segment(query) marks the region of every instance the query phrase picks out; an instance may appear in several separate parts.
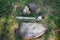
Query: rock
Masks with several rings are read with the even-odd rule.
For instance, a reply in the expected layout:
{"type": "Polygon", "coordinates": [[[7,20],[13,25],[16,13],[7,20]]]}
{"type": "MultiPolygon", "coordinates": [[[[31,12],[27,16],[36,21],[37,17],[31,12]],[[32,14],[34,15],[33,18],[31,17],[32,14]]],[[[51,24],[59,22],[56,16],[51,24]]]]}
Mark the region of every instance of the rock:
{"type": "Polygon", "coordinates": [[[18,32],[19,32],[19,36],[23,38],[30,39],[39,37],[43,35],[47,29],[44,25],[37,23],[28,22],[26,23],[24,22],[20,24],[18,32]]]}

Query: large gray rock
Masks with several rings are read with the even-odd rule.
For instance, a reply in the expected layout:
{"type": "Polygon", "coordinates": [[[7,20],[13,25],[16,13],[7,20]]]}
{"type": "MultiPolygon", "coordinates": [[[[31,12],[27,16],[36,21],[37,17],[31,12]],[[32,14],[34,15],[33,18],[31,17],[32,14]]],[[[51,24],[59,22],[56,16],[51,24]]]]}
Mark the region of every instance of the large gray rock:
{"type": "Polygon", "coordinates": [[[19,35],[20,37],[25,38],[31,39],[32,38],[36,38],[43,35],[47,29],[46,30],[46,26],[45,28],[42,24],[36,23],[27,22],[27,23],[24,22],[20,24],[22,25],[19,26],[19,31],[18,29],[19,35]]]}

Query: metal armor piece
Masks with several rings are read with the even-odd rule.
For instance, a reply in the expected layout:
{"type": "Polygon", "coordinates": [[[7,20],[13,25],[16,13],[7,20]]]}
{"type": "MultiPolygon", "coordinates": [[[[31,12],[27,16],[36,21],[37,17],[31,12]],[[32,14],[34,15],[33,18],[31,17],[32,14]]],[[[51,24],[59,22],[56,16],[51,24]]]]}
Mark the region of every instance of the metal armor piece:
{"type": "Polygon", "coordinates": [[[27,38],[31,39],[32,38],[36,38],[43,35],[47,29],[44,25],[37,23],[28,22],[26,23],[25,22],[21,23],[21,25],[19,27],[19,31],[18,29],[19,35],[19,36],[23,38],[27,38]]]}

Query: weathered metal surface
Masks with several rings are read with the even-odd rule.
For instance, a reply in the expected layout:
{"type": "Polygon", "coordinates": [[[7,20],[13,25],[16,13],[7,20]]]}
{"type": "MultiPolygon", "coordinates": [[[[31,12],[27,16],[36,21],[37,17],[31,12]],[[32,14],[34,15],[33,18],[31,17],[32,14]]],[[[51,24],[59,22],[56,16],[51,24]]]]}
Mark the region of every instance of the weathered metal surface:
{"type": "Polygon", "coordinates": [[[29,38],[27,39],[36,38],[43,35],[47,29],[44,25],[37,23],[32,23],[30,22],[26,23],[24,22],[20,24],[18,32],[19,32],[19,36],[23,38],[29,38]]]}
{"type": "Polygon", "coordinates": [[[31,20],[35,20],[35,17],[23,17],[19,16],[21,17],[15,17],[18,19],[24,19],[29,20],[27,19],[31,20]]]}
{"type": "Polygon", "coordinates": [[[30,21],[31,20],[38,21],[42,20],[42,16],[34,17],[20,17],[22,16],[18,17],[18,15],[16,18],[21,20],[30,21]]]}
{"type": "Polygon", "coordinates": [[[37,5],[33,3],[29,3],[29,4],[25,6],[23,10],[24,14],[27,14],[36,13],[37,6],[35,6],[37,5]]]}
{"type": "Polygon", "coordinates": [[[30,11],[35,12],[36,12],[37,6],[37,5],[33,3],[29,3],[28,6],[30,10],[30,11]]]}
{"type": "Polygon", "coordinates": [[[26,6],[25,7],[23,10],[24,14],[30,14],[29,8],[30,7],[26,6]]]}

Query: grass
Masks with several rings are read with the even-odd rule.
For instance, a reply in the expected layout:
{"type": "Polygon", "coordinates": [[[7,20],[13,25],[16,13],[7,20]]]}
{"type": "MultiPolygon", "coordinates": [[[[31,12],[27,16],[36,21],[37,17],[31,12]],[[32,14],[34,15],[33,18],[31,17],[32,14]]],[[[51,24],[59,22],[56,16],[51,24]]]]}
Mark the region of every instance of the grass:
{"type": "MultiPolygon", "coordinates": [[[[59,25],[60,25],[60,19],[59,19],[60,18],[59,15],[56,15],[53,12],[50,11],[53,10],[53,8],[51,8],[51,5],[48,5],[46,4],[48,6],[45,6],[43,4],[42,0],[36,0],[34,1],[34,0],[31,0],[29,1],[29,0],[22,0],[21,1],[19,0],[18,2],[15,2],[13,1],[12,6],[13,6],[12,11],[11,11],[11,14],[9,13],[9,15],[1,18],[0,18],[0,40],[24,40],[20,38],[14,32],[16,28],[18,27],[19,22],[21,20],[17,21],[15,18],[16,16],[21,15],[23,13],[22,10],[26,4],[27,3],[33,2],[36,3],[38,7],[40,7],[40,12],[44,12],[45,13],[45,19],[43,19],[42,21],[39,22],[43,24],[47,24],[47,28],[48,28],[47,32],[40,38],[40,40],[60,40],[60,38],[59,38],[60,36],[59,36],[60,34],[57,34],[55,32],[56,29],[60,29],[59,25]],[[15,8],[14,5],[13,5],[14,3],[18,3],[18,5],[17,4],[18,8],[15,8]],[[42,9],[41,6],[44,6],[44,8],[42,9]],[[18,9],[20,9],[18,10],[18,9]],[[19,6],[18,5],[19,5],[19,6]]],[[[59,7],[57,6],[57,7],[59,7]]],[[[55,5],[54,5],[55,6],[55,5]]]]}

